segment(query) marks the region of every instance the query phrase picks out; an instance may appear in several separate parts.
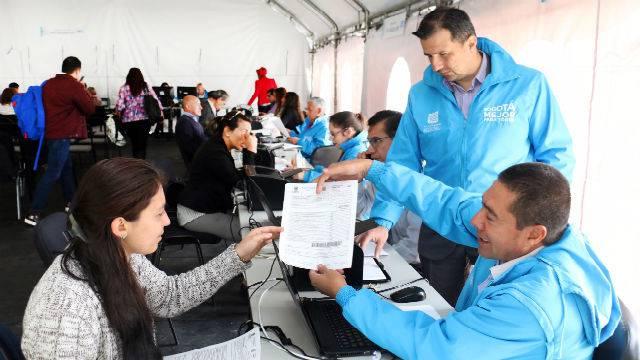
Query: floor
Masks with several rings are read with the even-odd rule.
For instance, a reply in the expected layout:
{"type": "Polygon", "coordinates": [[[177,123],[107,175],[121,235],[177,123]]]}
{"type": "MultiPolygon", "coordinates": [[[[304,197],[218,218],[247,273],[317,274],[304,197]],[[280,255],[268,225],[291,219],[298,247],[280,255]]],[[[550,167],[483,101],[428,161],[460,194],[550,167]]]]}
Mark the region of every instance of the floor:
{"type": "MultiPolygon", "coordinates": [[[[22,330],[22,319],[29,296],[45,269],[36,251],[33,241],[33,229],[16,220],[14,183],[3,180],[0,184],[0,286],[2,294],[0,298],[0,323],[10,327],[13,332],[20,337],[22,330]]],[[[161,346],[172,341],[168,321],[161,319],[156,320],[156,335],[163,354],[167,355],[203,347],[225,341],[235,337],[239,326],[249,318],[250,312],[246,292],[241,285],[241,278],[235,278],[216,294],[214,304],[207,302],[173,319],[173,323],[179,342],[179,346],[161,346]]],[[[168,164],[175,169],[178,176],[184,175],[184,166],[174,139],[158,138],[150,138],[148,150],[148,160],[168,164]]],[[[169,247],[163,254],[160,268],[171,275],[187,271],[198,265],[194,246],[187,245],[183,247],[169,247]]],[[[50,196],[48,208],[44,214],[62,210],[64,206],[60,189],[56,187],[50,196]]],[[[79,178],[94,161],[89,154],[73,157],[77,175],[79,178]]],[[[215,256],[224,250],[224,244],[202,246],[206,260],[215,256]]],[[[104,158],[104,150],[98,146],[97,153],[98,159],[104,158]]],[[[129,146],[122,148],[122,156],[130,155],[129,146]]]]}

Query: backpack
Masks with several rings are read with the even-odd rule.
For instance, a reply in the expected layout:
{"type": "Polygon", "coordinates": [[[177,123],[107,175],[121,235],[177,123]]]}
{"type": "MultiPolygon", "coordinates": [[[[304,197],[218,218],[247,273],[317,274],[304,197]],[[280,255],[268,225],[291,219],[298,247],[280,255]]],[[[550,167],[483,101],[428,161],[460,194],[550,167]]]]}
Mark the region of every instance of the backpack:
{"type": "Polygon", "coordinates": [[[144,109],[148,117],[149,121],[153,124],[161,122],[163,120],[162,115],[162,111],[159,106],[158,102],[154,96],[150,94],[148,88],[146,94],[144,95],[143,104],[144,109]]]}
{"type": "Polygon", "coordinates": [[[18,125],[24,138],[32,140],[39,140],[38,148],[34,164],[34,171],[36,170],[45,133],[45,116],[42,98],[42,88],[46,81],[39,86],[30,86],[26,93],[14,96],[12,100],[15,103],[14,108],[18,121],[18,125]]]}

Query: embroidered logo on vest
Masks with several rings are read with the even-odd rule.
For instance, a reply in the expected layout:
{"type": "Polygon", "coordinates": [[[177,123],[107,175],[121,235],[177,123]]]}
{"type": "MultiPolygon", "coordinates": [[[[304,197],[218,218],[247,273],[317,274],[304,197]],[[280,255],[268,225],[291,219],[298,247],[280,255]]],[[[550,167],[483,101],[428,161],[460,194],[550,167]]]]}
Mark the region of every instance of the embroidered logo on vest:
{"type": "Polygon", "coordinates": [[[427,115],[427,124],[425,130],[427,133],[432,132],[439,130],[440,130],[441,126],[441,124],[439,120],[439,114],[438,112],[434,112],[427,115]]]}

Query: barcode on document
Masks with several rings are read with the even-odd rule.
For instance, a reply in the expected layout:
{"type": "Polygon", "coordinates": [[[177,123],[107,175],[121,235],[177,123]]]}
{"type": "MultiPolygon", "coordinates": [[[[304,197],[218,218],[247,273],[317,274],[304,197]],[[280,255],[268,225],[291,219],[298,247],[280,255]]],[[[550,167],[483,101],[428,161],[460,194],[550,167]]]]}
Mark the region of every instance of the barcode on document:
{"type": "Polygon", "coordinates": [[[334,241],[332,242],[316,242],[311,244],[312,248],[318,248],[335,247],[339,246],[341,242],[339,241],[334,241]]]}

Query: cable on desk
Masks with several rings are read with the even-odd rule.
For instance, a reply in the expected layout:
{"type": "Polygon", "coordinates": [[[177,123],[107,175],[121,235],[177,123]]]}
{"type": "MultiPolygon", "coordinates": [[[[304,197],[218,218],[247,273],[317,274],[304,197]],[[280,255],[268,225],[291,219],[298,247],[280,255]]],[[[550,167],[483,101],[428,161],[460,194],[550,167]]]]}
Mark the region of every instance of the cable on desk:
{"type": "MultiPolygon", "coordinates": [[[[271,264],[269,272],[266,277],[257,288],[253,290],[249,296],[249,301],[250,301],[252,297],[269,279],[273,271],[274,265],[276,261],[276,260],[275,256],[274,259],[271,264]]],[[[250,285],[252,286],[256,285],[254,284],[255,285],[250,285]]]]}
{"type": "Polygon", "coordinates": [[[324,358],[318,358],[300,354],[295,354],[291,351],[285,348],[285,346],[280,344],[276,341],[270,338],[266,330],[263,325],[263,322],[261,316],[261,304],[263,299],[268,292],[270,290],[274,287],[280,283],[280,281],[276,281],[273,285],[270,286],[262,293],[258,302],[258,316],[260,327],[265,336],[273,346],[292,355],[300,359],[309,359],[313,360],[322,359],[324,358]]]}

